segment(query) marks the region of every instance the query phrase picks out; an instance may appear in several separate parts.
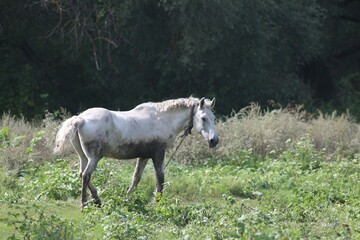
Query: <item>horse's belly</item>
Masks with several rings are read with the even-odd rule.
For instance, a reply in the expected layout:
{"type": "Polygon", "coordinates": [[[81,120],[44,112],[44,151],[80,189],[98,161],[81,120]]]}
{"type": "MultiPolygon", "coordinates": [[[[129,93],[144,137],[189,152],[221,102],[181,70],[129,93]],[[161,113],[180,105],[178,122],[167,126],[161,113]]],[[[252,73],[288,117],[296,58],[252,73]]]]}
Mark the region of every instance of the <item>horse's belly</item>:
{"type": "Polygon", "coordinates": [[[153,158],[157,152],[162,151],[164,151],[166,147],[166,143],[165,143],[161,141],[154,140],[150,140],[152,141],[144,142],[134,142],[122,143],[112,147],[108,149],[107,153],[105,153],[105,156],[120,159],[144,158],[153,158]]]}

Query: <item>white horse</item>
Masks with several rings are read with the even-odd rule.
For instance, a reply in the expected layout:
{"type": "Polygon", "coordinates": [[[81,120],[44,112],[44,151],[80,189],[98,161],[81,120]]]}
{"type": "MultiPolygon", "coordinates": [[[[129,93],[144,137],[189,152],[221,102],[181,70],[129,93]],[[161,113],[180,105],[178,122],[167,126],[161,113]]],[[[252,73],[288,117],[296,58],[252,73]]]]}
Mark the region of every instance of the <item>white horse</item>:
{"type": "Polygon", "coordinates": [[[104,156],[119,159],[128,159],[137,158],[133,179],[128,191],[129,194],[135,189],[141,179],[142,173],[150,157],[152,159],[156,173],[157,182],[156,187],[156,192],[162,192],[164,181],[164,162],[165,150],[173,145],[177,135],[186,127],[189,132],[193,126],[195,131],[201,133],[211,148],[215,147],[219,141],[214,120],[215,118],[211,110],[214,106],[215,100],[201,99],[190,97],[155,103],[150,102],[141,104],[129,111],[112,111],[102,108],[92,108],[85,111],[79,115],[70,118],[63,122],[56,136],[56,146],[53,153],[60,153],[66,141],[70,140],[73,146],[80,158],[80,176],[82,179],[82,191],[81,206],[83,207],[86,203],[86,189],[88,187],[96,205],[101,205],[100,199],[95,188],[90,181],[91,176],[96,167],[99,160],[104,156]]]}

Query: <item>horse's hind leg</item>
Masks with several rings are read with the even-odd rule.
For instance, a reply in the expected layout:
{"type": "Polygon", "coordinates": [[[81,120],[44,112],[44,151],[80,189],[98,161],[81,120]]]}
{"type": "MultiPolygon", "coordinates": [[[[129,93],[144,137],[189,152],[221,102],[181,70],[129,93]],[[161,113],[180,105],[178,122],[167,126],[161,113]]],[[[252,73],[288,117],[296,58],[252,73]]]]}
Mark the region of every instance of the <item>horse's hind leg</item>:
{"type": "Polygon", "coordinates": [[[133,176],[132,182],[128,189],[127,194],[129,194],[134,191],[141,179],[143,171],[148,161],[148,159],[146,159],[138,158],[136,164],[136,165],[133,176]]]}
{"type": "MultiPolygon", "coordinates": [[[[85,154],[81,147],[80,140],[77,134],[76,134],[75,138],[71,141],[74,148],[78,154],[80,159],[80,164],[79,175],[81,179],[83,174],[83,173],[88,164],[88,159],[85,154]]],[[[94,198],[94,203],[99,206],[101,206],[101,201],[99,197],[98,196],[96,189],[92,184],[89,180],[88,187],[91,193],[91,197],[94,198]]]]}
{"type": "Polygon", "coordinates": [[[91,195],[94,198],[95,202],[94,200],[95,205],[100,207],[101,205],[101,201],[97,194],[97,192],[95,188],[91,183],[91,176],[96,167],[99,160],[99,158],[88,158],[89,160],[87,165],[85,169],[82,174],[82,201],[81,203],[83,208],[87,201],[86,198],[86,191],[87,187],[90,189],[91,195]]]}
{"type": "Polygon", "coordinates": [[[74,138],[71,142],[74,148],[79,156],[80,160],[80,163],[79,176],[82,177],[82,174],[86,167],[88,163],[88,160],[82,149],[78,135],[76,134],[74,138]]]}

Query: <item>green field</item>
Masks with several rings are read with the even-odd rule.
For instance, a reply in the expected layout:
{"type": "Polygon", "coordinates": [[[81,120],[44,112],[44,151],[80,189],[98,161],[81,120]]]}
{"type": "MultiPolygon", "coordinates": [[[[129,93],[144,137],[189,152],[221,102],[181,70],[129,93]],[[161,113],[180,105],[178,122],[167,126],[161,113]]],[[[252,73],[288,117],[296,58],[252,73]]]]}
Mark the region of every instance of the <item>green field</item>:
{"type": "Polygon", "coordinates": [[[51,164],[47,163],[24,170],[21,177],[14,177],[2,172],[1,205],[0,209],[2,240],[12,235],[21,240],[31,235],[31,239],[83,239],[88,236],[97,239],[284,239],[316,238],[329,239],[360,239],[360,194],[359,171],[360,156],[329,162],[322,162],[321,156],[302,147],[295,152],[287,151],[275,158],[258,159],[248,151],[244,151],[224,164],[210,162],[203,166],[190,166],[172,163],[166,172],[167,178],[165,194],[157,201],[153,201],[154,174],[151,164],[147,167],[144,178],[136,192],[128,197],[125,193],[131,178],[133,164],[108,159],[102,160],[94,176],[94,183],[97,185],[103,201],[103,206],[100,210],[91,205],[82,212],[79,206],[80,182],[76,174],[78,168],[69,166],[69,160],[59,160],[51,164]]]}
{"type": "Polygon", "coordinates": [[[347,116],[323,115],[306,120],[301,112],[293,113],[283,110],[268,112],[260,112],[256,105],[248,110],[218,122],[217,127],[221,141],[217,148],[209,150],[201,137],[193,136],[187,138],[165,172],[166,181],[164,195],[154,197],[155,176],[151,161],[146,168],[143,178],[135,192],[127,197],[126,192],[131,180],[135,162],[109,159],[102,159],[92,177],[103,203],[102,208],[97,208],[90,202],[84,210],[80,210],[80,194],[81,184],[78,174],[78,161],[70,147],[66,155],[56,157],[51,154],[53,137],[59,122],[47,118],[41,125],[35,125],[4,115],[0,122],[0,161],[2,165],[0,172],[0,239],[218,239],[360,239],[360,140],[360,126],[347,116]]]}

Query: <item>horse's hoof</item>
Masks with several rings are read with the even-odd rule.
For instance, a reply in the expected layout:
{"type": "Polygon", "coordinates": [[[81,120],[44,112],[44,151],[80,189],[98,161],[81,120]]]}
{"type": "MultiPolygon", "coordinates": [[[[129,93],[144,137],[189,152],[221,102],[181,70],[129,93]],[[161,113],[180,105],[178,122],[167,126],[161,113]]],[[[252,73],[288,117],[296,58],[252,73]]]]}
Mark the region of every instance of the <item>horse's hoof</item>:
{"type": "Polygon", "coordinates": [[[82,209],[82,212],[87,205],[85,201],[85,203],[81,202],[83,203],[80,203],[81,211],[82,209]]]}
{"type": "Polygon", "coordinates": [[[127,190],[127,195],[130,195],[135,189],[132,187],[127,190]]]}
{"type": "Polygon", "coordinates": [[[101,208],[102,204],[100,199],[98,198],[99,199],[94,199],[94,203],[95,207],[101,208]]]}
{"type": "Polygon", "coordinates": [[[154,195],[153,201],[156,202],[160,202],[160,201],[162,197],[162,193],[160,192],[155,192],[154,195]]]}

